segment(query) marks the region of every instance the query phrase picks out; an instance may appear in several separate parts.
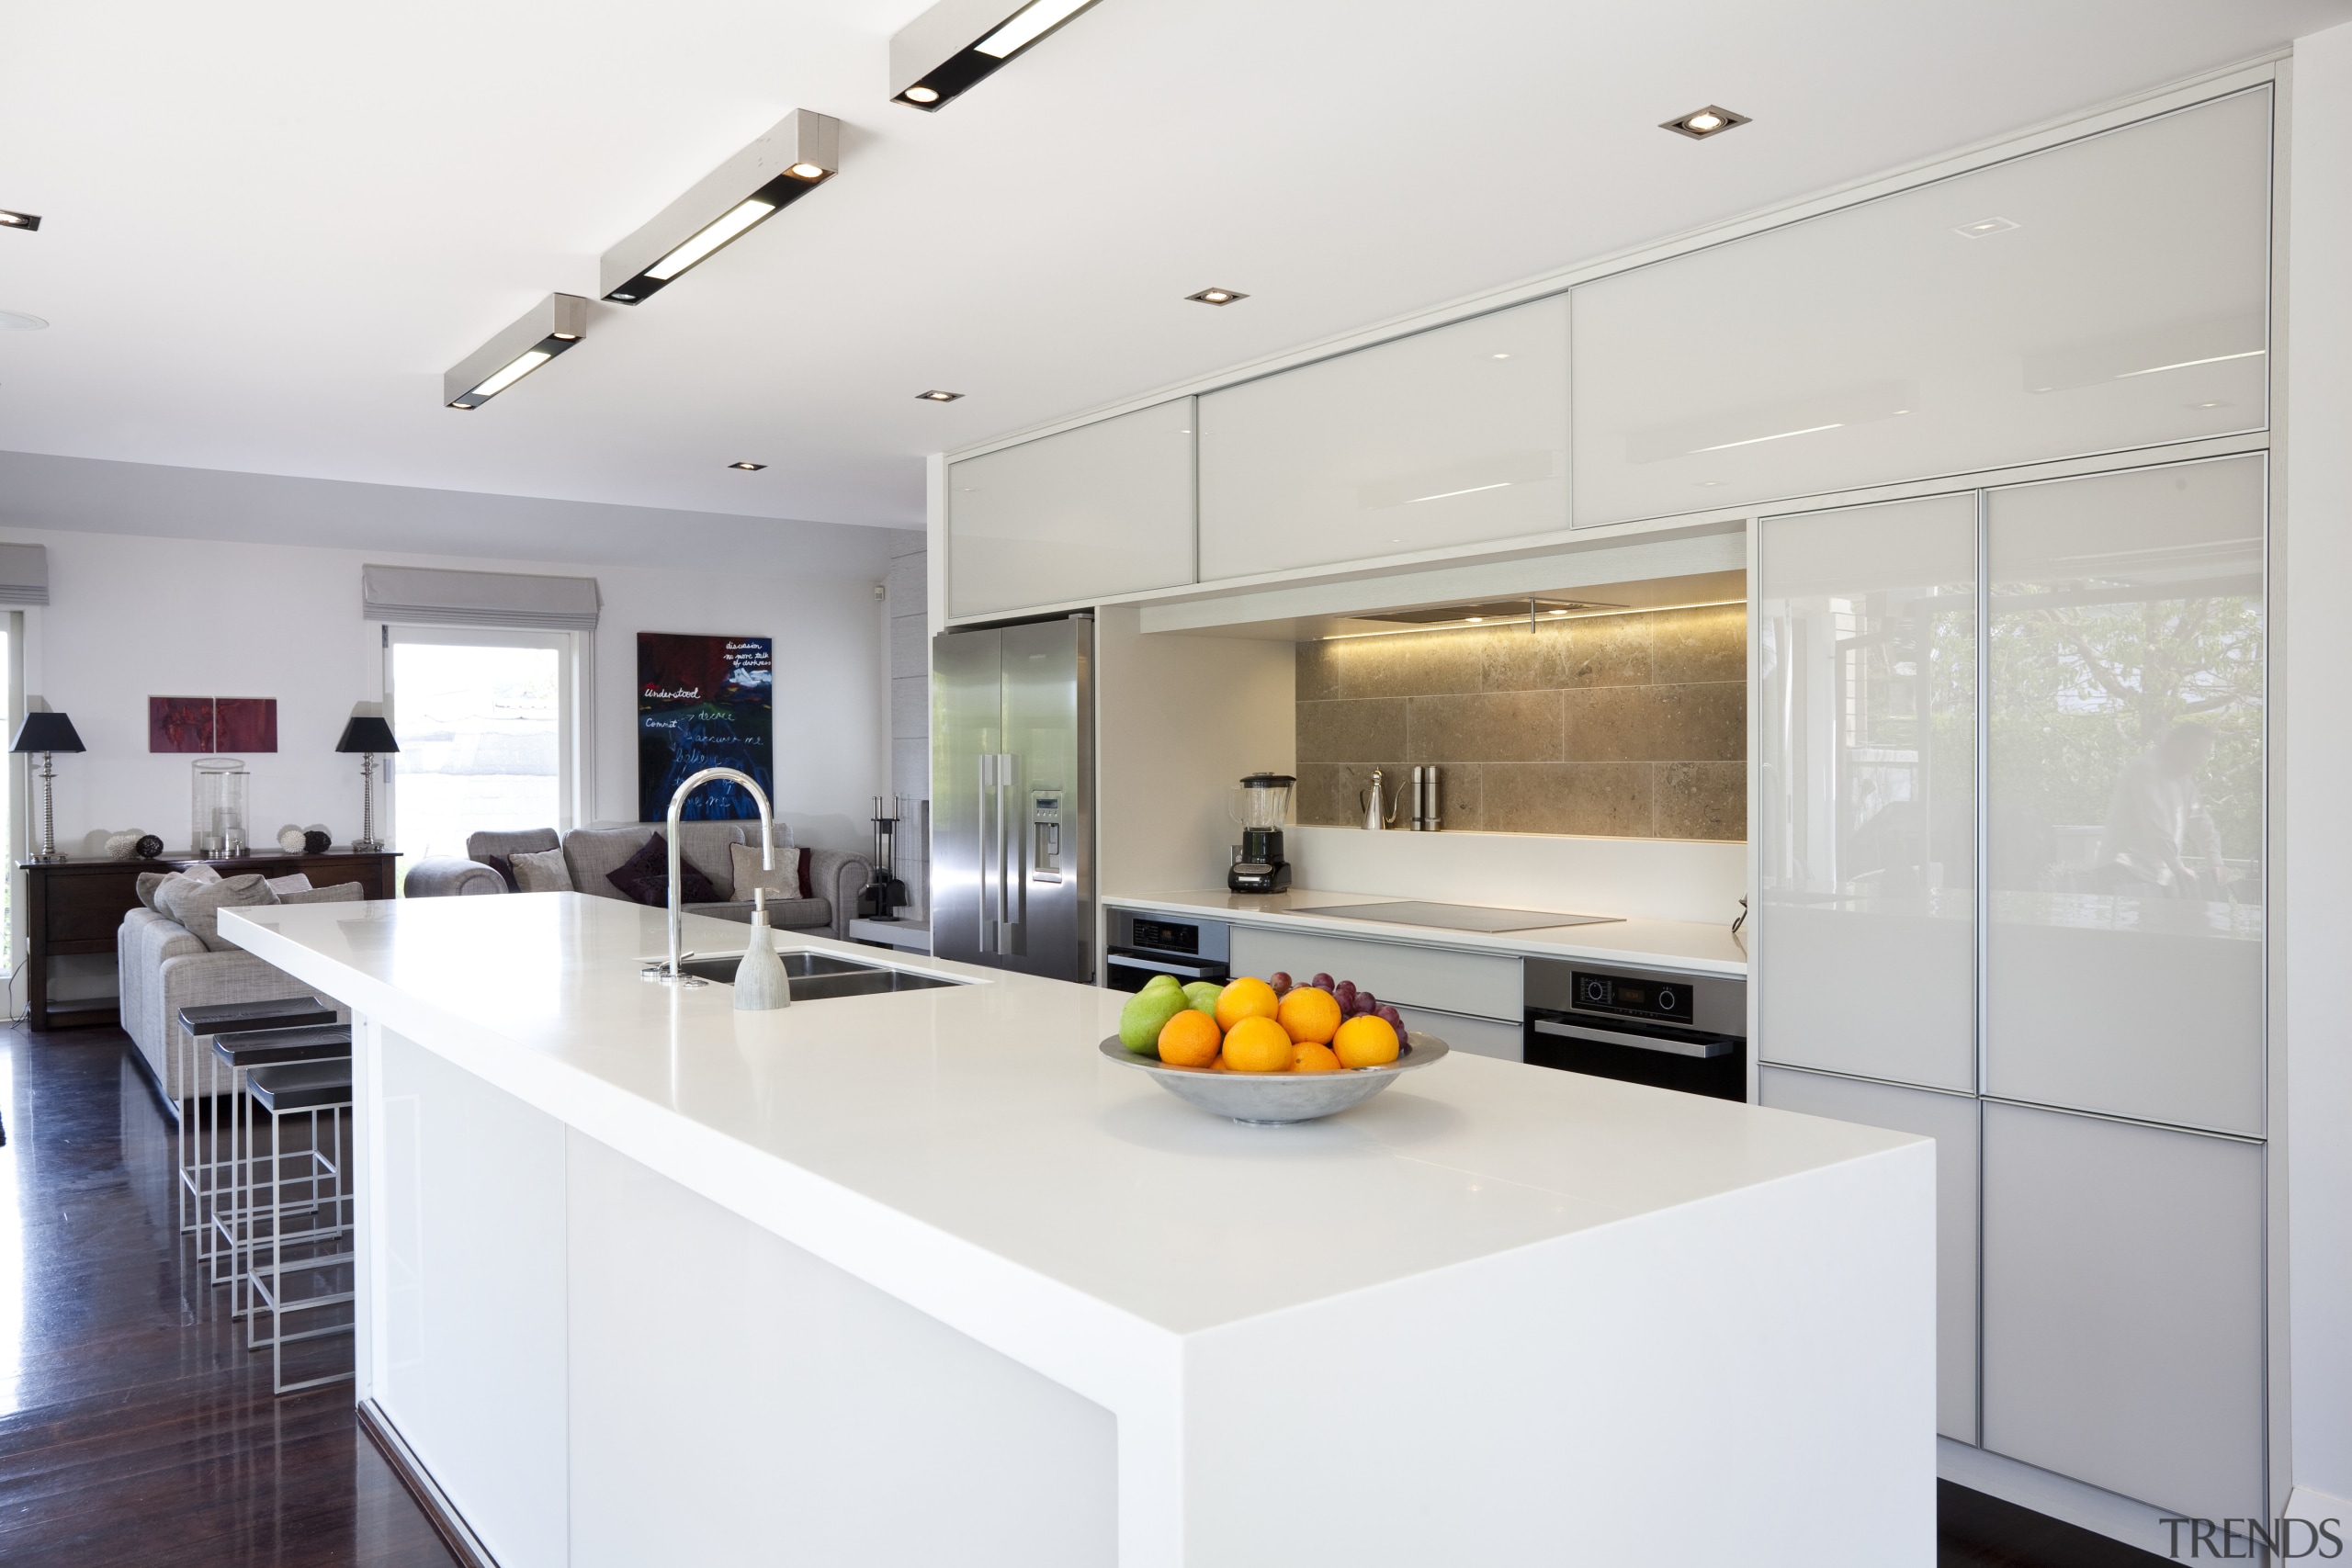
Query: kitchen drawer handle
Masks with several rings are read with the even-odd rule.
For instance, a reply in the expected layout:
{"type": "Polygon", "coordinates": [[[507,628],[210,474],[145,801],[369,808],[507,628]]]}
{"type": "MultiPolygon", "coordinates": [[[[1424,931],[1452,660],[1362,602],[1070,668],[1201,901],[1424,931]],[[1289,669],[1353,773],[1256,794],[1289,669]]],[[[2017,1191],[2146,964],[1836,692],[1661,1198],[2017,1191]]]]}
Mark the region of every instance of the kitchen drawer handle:
{"type": "Polygon", "coordinates": [[[1599,1029],[1540,1019],[1532,1023],[1537,1033],[1699,1058],[1713,1058],[1732,1053],[1736,1043],[1721,1039],[1705,1042],[1689,1042],[1599,1029]]]}
{"type": "Polygon", "coordinates": [[[1113,966],[1136,969],[1199,979],[1223,979],[1227,965],[1213,963],[1187,964],[1162,960],[1151,959],[1115,951],[1108,955],[1107,963],[1113,966]]]}

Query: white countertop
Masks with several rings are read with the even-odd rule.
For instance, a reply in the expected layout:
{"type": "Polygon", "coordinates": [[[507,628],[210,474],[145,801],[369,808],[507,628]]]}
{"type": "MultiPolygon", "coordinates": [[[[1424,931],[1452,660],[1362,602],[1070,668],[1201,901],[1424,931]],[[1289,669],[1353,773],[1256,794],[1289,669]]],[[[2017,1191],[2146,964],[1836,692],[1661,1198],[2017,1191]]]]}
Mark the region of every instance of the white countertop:
{"type": "MultiPolygon", "coordinates": [[[[1310,930],[1328,934],[1469,951],[1650,964],[1677,970],[1745,976],[1747,971],[1747,953],[1726,925],[1644,919],[1487,933],[1430,926],[1316,915],[1317,908],[1408,901],[1396,896],[1292,888],[1282,894],[1252,897],[1217,889],[1103,897],[1105,905],[1130,909],[1158,910],[1267,926],[1310,930]]],[[[1551,912],[1607,915],[1606,908],[1551,912]]]]}
{"type": "MultiPolygon", "coordinates": [[[[560,1119],[741,1212],[778,1214],[747,1181],[850,1215],[888,1221],[894,1248],[988,1254],[1050,1297],[1066,1294],[1182,1336],[1877,1154],[1912,1140],[1875,1130],[1456,1054],[1340,1118],[1279,1128],[1240,1126],[1197,1111],[1096,1053],[1125,998],[1115,993],[811,939],[788,943],[978,983],[737,1014],[725,986],[678,990],[639,978],[639,961],[662,950],[662,911],[571,894],[254,908],[225,914],[223,933],[275,964],[560,1119]]],[[[687,916],[687,946],[714,953],[740,947],[742,926],[687,916]]]]}

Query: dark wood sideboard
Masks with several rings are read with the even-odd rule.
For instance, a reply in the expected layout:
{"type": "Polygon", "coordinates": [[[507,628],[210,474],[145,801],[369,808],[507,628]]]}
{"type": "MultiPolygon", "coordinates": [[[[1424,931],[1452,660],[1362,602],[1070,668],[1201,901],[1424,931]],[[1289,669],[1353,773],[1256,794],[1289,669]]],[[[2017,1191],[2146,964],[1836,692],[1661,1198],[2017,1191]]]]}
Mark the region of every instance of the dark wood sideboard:
{"type": "MultiPolygon", "coordinates": [[[[135,884],[141,873],[175,871],[196,863],[189,857],[164,857],[153,860],[87,858],[21,863],[28,876],[28,1021],[32,1031],[117,1023],[119,1015],[113,1006],[76,1007],[51,1011],[48,1000],[48,959],[56,955],[115,953],[117,933],[126,912],[139,905],[135,884]]],[[[275,878],[300,872],[316,886],[358,881],[368,901],[393,898],[395,852],[331,850],[322,853],[260,853],[206,862],[224,877],[257,872],[275,878]]]]}

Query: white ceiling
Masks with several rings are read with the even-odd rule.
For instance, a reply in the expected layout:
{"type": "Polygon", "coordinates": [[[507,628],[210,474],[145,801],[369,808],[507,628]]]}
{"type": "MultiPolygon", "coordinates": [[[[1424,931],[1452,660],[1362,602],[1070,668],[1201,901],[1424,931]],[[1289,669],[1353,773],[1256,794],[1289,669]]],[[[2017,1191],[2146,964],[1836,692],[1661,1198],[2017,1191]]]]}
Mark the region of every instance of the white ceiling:
{"type": "Polygon", "coordinates": [[[0,448],[30,453],[889,527],[921,524],[922,457],[1846,181],[2256,53],[2352,16],[2352,0],[1108,0],[937,116],[886,101],[886,40],[921,0],[707,0],[662,7],[605,0],[413,0],[401,6],[32,0],[11,10],[7,92],[0,95],[0,205],[44,214],[40,234],[0,233],[0,308],[50,318],[45,333],[0,332],[0,448]],[[841,176],[638,310],[595,306],[586,343],[479,413],[441,408],[439,375],[550,289],[594,295],[598,254],[795,106],[844,120],[841,176]],[[1703,144],[1657,130],[1655,122],[1714,100],[1757,122],[1703,144]],[[1226,310],[1182,299],[1210,283],[1253,295],[1226,310]],[[913,400],[931,386],[969,394],[950,406],[913,400]]]}

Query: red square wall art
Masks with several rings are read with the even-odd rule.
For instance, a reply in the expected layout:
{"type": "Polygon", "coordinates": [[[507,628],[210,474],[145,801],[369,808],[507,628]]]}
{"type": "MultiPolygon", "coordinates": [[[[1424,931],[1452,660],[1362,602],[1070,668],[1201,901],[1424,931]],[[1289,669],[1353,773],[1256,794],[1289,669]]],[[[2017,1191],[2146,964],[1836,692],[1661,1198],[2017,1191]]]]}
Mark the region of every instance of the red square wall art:
{"type": "Polygon", "coordinates": [[[277,751],[277,700],[266,698],[220,698],[215,700],[217,750],[229,754],[268,752],[277,751]]]}
{"type": "Polygon", "coordinates": [[[150,697],[149,702],[150,752],[198,753],[275,753],[277,750],[277,701],[271,698],[150,697]]]}
{"type": "Polygon", "coordinates": [[[213,698],[153,696],[149,698],[150,752],[208,753],[216,750],[214,704],[213,698]]]}

